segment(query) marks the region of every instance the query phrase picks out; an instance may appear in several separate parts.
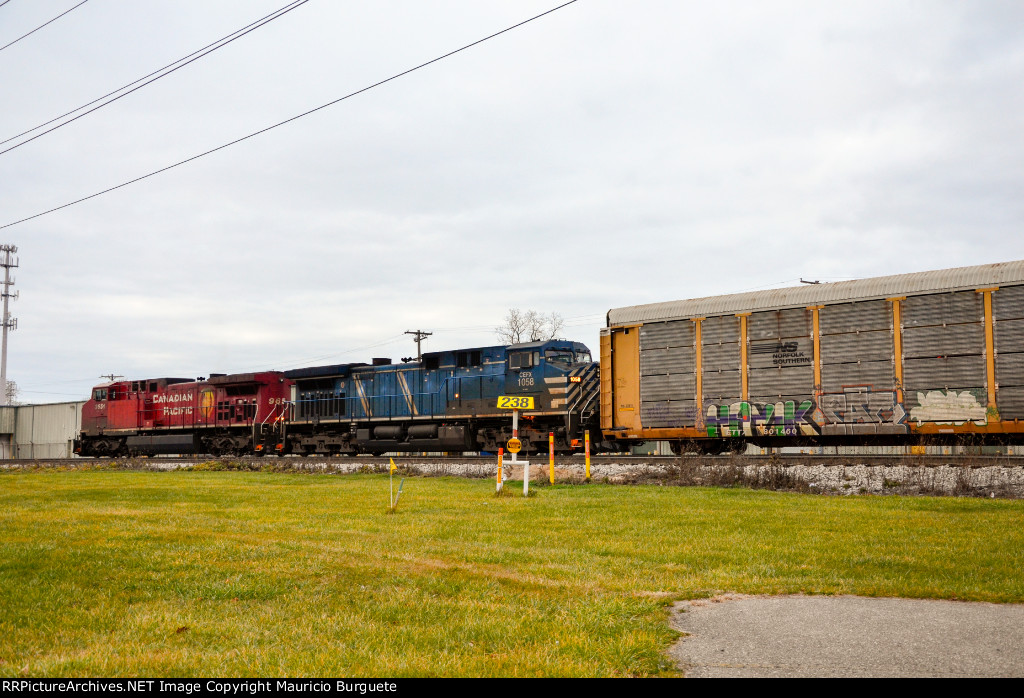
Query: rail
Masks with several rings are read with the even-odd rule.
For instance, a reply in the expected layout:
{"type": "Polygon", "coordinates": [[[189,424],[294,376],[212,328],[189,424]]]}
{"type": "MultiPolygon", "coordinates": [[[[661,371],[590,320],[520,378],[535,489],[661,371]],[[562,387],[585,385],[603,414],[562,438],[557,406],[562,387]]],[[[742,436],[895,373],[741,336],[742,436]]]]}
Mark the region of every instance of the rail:
{"type": "MultiPolygon", "coordinates": [[[[967,454],[947,455],[934,454],[922,455],[900,454],[843,454],[704,455],[658,456],[604,453],[590,456],[593,462],[608,464],[626,464],[637,467],[660,467],[671,468],[689,464],[698,465],[751,465],[778,464],[784,467],[798,465],[821,465],[826,467],[881,466],[918,466],[926,468],[945,466],[976,468],[1000,466],[1016,468],[1024,468],[1024,455],[967,454]]],[[[417,464],[496,463],[496,454],[454,456],[425,454],[394,453],[390,455],[332,455],[301,456],[296,454],[281,456],[284,461],[305,462],[330,462],[378,465],[388,465],[392,458],[398,464],[417,464]]],[[[210,461],[209,456],[182,456],[37,458],[33,459],[0,459],[0,468],[37,465],[41,463],[54,464],[84,464],[101,462],[122,463],[197,463],[210,461]]],[[[584,455],[556,456],[556,464],[581,465],[586,461],[584,455]]],[[[250,456],[233,456],[225,459],[235,462],[260,464],[266,461],[250,456]]]]}

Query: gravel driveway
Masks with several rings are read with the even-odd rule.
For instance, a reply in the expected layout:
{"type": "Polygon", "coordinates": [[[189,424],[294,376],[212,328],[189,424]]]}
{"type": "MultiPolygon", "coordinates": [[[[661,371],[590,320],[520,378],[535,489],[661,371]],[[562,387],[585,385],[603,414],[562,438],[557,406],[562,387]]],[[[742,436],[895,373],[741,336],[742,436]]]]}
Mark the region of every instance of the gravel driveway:
{"type": "Polygon", "coordinates": [[[677,603],[673,620],[674,628],[689,634],[673,646],[669,653],[688,677],[1024,677],[1024,604],[999,604],[909,599],[813,596],[758,597],[731,595],[677,603]]]}

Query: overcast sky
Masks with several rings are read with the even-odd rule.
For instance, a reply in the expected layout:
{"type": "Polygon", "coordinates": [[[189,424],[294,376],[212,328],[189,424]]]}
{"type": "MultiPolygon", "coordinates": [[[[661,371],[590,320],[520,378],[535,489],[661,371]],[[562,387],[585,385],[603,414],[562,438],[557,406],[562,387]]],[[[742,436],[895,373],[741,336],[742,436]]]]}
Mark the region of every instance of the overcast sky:
{"type": "MultiPolygon", "coordinates": [[[[20,247],[7,375],[27,403],[83,399],[102,374],[181,377],[407,356],[416,351],[405,330],[432,330],[425,351],[497,344],[494,330],[510,307],[562,313],[567,336],[597,349],[598,332],[608,308],[789,285],[803,279],[840,280],[1024,258],[1024,2],[714,2],[581,0],[549,16],[256,138],[95,199],[0,231],[0,241],[20,247]]],[[[353,92],[559,5],[531,0],[311,0],[279,19],[126,98],[0,157],[0,226],[159,169],[353,92]]],[[[0,53],[0,141],[35,126],[168,64],[287,4],[287,0],[92,0],[0,53]]],[[[79,0],[12,0],[0,8],[0,46],[74,6],[79,0]]]]}

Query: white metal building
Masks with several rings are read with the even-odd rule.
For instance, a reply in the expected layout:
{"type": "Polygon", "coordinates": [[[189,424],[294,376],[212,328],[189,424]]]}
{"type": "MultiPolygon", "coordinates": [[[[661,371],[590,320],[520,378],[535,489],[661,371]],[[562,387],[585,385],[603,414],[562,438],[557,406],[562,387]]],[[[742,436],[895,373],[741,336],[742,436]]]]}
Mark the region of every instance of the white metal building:
{"type": "Polygon", "coordinates": [[[84,401],[47,404],[10,406],[0,407],[0,459],[64,458],[73,456],[73,442],[81,428],[81,418],[84,401]]]}

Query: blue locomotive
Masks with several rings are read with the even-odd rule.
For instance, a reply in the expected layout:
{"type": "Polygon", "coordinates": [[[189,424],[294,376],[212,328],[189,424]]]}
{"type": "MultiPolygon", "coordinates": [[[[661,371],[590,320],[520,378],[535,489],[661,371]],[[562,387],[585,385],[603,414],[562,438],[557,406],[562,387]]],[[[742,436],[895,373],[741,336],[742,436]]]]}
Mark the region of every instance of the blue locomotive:
{"type": "Polygon", "coordinates": [[[495,451],[512,436],[511,412],[497,409],[498,396],[533,396],[535,409],[521,414],[519,436],[525,450],[547,450],[549,433],[555,433],[555,450],[564,453],[580,447],[586,430],[593,429],[592,438],[598,438],[599,370],[586,345],[562,339],[510,345],[425,353],[419,360],[393,365],[389,359],[375,359],[372,364],[358,363],[313,367],[287,371],[284,375],[291,383],[291,411],[287,420],[287,441],[290,452],[311,455],[382,453],[390,451],[495,451]]]}

